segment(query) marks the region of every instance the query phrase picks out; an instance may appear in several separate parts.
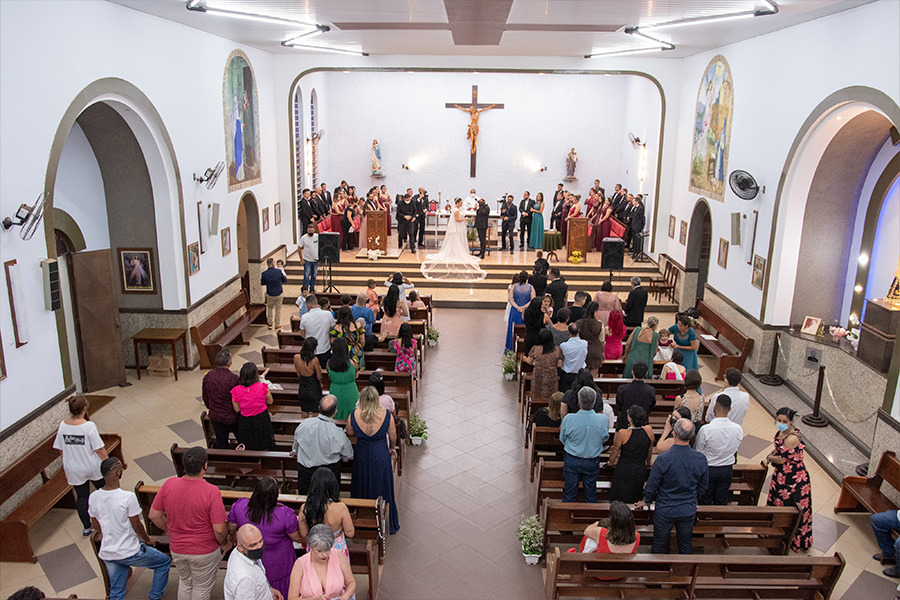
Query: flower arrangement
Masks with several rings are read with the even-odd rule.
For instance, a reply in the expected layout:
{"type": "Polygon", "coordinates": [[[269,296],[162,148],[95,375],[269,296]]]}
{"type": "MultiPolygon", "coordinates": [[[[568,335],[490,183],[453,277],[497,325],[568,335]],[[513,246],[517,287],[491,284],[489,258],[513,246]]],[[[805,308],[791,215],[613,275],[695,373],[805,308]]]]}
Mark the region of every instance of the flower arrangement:
{"type": "MultiPolygon", "coordinates": [[[[377,261],[377,259],[385,254],[383,250],[377,249],[367,250],[367,256],[370,260],[377,261]]],[[[379,238],[376,238],[376,242],[377,240],[379,238]]]]}
{"type": "Polygon", "coordinates": [[[426,339],[430,346],[435,346],[439,339],[440,334],[436,327],[429,325],[426,332],[426,339]]]}
{"type": "Polygon", "coordinates": [[[416,438],[427,441],[428,437],[427,433],[428,427],[426,422],[417,411],[410,414],[409,423],[409,433],[410,437],[413,441],[414,445],[419,445],[415,441],[416,438]]]}
{"type": "Polygon", "coordinates": [[[543,533],[543,528],[540,522],[538,515],[531,515],[533,516],[523,517],[517,530],[517,537],[522,545],[522,551],[527,561],[529,556],[535,558],[528,563],[535,564],[540,556],[542,551],[543,533]]]}
{"type": "MultiPolygon", "coordinates": [[[[501,363],[503,370],[504,375],[509,376],[515,373],[516,369],[516,356],[515,351],[509,350],[504,353],[501,363]]],[[[510,379],[513,377],[508,377],[506,378],[510,379]]]]}
{"type": "Polygon", "coordinates": [[[581,252],[576,250],[571,253],[569,258],[572,263],[574,264],[578,264],[583,260],[583,256],[581,252]]]}
{"type": "Polygon", "coordinates": [[[841,338],[846,338],[851,344],[855,351],[858,347],[859,337],[859,318],[854,314],[850,314],[849,323],[847,329],[839,325],[833,325],[829,327],[829,332],[834,342],[838,342],[841,338]]]}

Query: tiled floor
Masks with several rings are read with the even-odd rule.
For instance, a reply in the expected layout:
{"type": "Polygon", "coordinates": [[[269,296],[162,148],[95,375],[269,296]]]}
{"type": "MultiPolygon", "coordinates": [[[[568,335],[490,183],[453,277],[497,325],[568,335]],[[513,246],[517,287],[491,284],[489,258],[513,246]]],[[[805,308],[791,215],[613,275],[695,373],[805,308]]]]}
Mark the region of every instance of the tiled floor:
{"type": "MultiPolygon", "coordinates": [[[[542,598],[542,569],[525,565],[514,533],[519,519],[531,511],[532,491],[529,485],[513,384],[501,378],[500,360],[505,332],[501,311],[438,310],[434,321],[441,332],[440,344],[429,351],[419,408],[429,424],[429,438],[422,447],[410,448],[402,479],[396,479],[401,530],[389,539],[380,595],[383,600],[509,598],[542,598]]],[[[202,439],[199,429],[201,370],[179,375],[179,381],[146,377],[138,382],[130,372],[132,387],[103,391],[118,398],[92,416],[102,431],[121,433],[128,463],[122,486],[131,489],[139,480],[157,484],[173,473],[168,450],[174,442],[182,446],[202,439]]],[[[74,511],[52,509],[30,532],[40,563],[0,563],[0,597],[4,598],[20,587],[33,584],[51,595],[77,594],[82,598],[104,597],[98,567],[74,511]]],[[[897,581],[881,576],[882,567],[870,558],[877,551],[866,515],[835,515],[832,510],[840,488],[807,456],[812,479],[814,513],[814,555],[841,552],[848,563],[833,598],[846,600],[894,598],[897,581]]],[[[768,452],[774,432],[772,418],[754,401],[744,423],[746,436],[740,452],[741,462],[757,462],[768,452]]],[[[149,589],[151,573],[136,569],[128,598],[143,598],[149,589]]],[[[239,349],[239,355],[256,354],[262,345],[273,346],[272,334],[260,327],[250,347],[239,349]]],[[[701,364],[705,394],[716,391],[709,365],[701,364]]],[[[177,577],[173,570],[165,598],[176,598],[177,577]]],[[[222,598],[221,572],[213,598],[222,598]]],[[[671,321],[672,315],[660,315],[664,324],[671,321]]]]}

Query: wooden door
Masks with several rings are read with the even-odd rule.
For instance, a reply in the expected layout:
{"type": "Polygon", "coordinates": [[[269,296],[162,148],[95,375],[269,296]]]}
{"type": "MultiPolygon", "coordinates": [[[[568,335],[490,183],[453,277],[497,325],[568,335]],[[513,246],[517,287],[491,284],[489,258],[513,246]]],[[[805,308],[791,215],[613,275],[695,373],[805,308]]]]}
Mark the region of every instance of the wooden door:
{"type": "Polygon", "coordinates": [[[123,343],[121,338],[118,307],[119,274],[115,268],[111,249],[65,254],[68,267],[82,385],[84,392],[93,392],[126,382],[123,354],[123,343]]]}

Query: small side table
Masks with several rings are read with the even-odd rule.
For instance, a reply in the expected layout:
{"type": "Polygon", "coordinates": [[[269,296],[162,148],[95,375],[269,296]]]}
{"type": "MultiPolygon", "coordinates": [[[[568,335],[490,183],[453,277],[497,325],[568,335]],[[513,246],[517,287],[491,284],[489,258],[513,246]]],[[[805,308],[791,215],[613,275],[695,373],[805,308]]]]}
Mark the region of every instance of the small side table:
{"type": "Polygon", "coordinates": [[[560,232],[556,230],[546,230],[542,242],[542,248],[547,254],[547,260],[551,259],[558,262],[558,258],[555,251],[563,248],[562,236],[560,232]]]}
{"type": "Polygon", "coordinates": [[[187,330],[174,328],[145,328],[132,336],[134,347],[135,360],[138,380],[141,380],[141,369],[139,353],[139,344],[146,344],[149,356],[152,344],[167,344],[171,346],[172,352],[174,377],[177,382],[177,365],[176,344],[180,339],[183,345],[185,368],[188,369],[188,355],[186,339],[187,330]]]}

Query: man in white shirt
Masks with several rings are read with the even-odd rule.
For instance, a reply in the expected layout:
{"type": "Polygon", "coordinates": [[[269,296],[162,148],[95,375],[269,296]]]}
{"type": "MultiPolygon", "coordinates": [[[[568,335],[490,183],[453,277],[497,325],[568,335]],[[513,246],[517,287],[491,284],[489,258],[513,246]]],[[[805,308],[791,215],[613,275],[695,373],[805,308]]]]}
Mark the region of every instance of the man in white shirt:
{"type": "Polygon", "coordinates": [[[729,386],[709,398],[709,403],[705,418],[705,422],[711,422],[714,417],[714,409],[717,398],[721,394],[725,394],[729,396],[731,400],[731,409],[728,414],[728,418],[736,424],[741,425],[746,415],[750,401],[750,397],[748,393],[743,391],[738,387],[742,379],[742,374],[737,368],[728,368],[725,374],[725,378],[729,386]]]}
{"type": "Polygon", "coordinates": [[[263,554],[264,544],[261,532],[255,525],[248,523],[239,528],[236,535],[237,544],[228,561],[226,574],[224,582],[224,600],[283,600],[282,594],[277,590],[269,585],[261,559],[263,554]]]}
{"type": "Polygon", "coordinates": [[[318,268],[318,259],[319,251],[318,249],[319,237],[317,233],[315,224],[310,223],[307,228],[307,234],[300,239],[298,243],[300,251],[301,264],[304,268],[304,276],[302,286],[302,291],[305,292],[315,293],[315,288],[316,276],[318,268]]]}
{"type": "Polygon", "coordinates": [[[322,310],[318,304],[318,299],[313,295],[309,295],[306,301],[309,311],[301,317],[300,327],[305,333],[305,337],[314,337],[317,341],[316,354],[323,370],[327,369],[326,365],[331,353],[331,346],[329,332],[335,324],[335,318],[331,312],[322,310]]]}
{"type": "Polygon", "coordinates": [[[730,487],[733,475],[733,466],[736,460],[735,456],[743,438],[742,427],[730,420],[729,413],[732,408],[732,402],[729,396],[723,393],[718,395],[714,408],[715,418],[699,430],[695,444],[695,450],[700,451],[708,460],[708,487],[700,500],[700,504],[724,505],[728,504],[730,487]]]}
{"type": "Polygon", "coordinates": [[[568,324],[569,339],[558,346],[563,354],[563,363],[560,368],[559,377],[559,385],[561,390],[568,390],[575,378],[579,370],[586,367],[586,359],[588,351],[588,341],[580,338],[578,326],[574,323],[568,324]]]}
{"type": "Polygon", "coordinates": [[[118,457],[111,457],[102,461],[100,470],[105,482],[104,486],[90,495],[88,509],[96,535],[101,537],[101,546],[98,556],[105,563],[110,581],[109,599],[114,600],[125,599],[126,585],[131,566],[143,567],[154,570],[153,582],[149,595],[150,600],[161,600],[167,584],[171,558],[153,547],[157,542],[157,538],[147,534],[140,517],[141,511],[135,493],[120,489],[123,466],[118,457]]]}
{"type": "Polygon", "coordinates": [[[481,198],[476,194],[476,190],[472,188],[468,196],[463,199],[463,210],[467,212],[473,212],[477,210],[478,206],[478,200],[481,198]]]}

